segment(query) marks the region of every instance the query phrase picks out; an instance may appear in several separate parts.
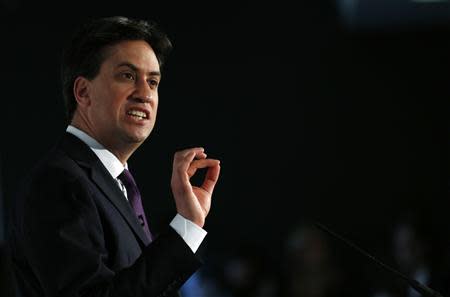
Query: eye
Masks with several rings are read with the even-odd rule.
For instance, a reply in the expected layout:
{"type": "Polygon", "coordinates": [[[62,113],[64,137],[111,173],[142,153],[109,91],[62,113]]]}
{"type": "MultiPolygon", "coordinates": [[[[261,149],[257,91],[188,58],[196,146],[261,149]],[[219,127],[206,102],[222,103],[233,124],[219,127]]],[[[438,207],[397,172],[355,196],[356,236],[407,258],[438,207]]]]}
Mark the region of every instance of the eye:
{"type": "Polygon", "coordinates": [[[157,87],[159,85],[159,81],[155,79],[150,79],[149,81],[148,79],[148,84],[152,87],[157,87]]]}
{"type": "Polygon", "coordinates": [[[123,78],[127,79],[128,80],[135,80],[134,74],[130,72],[125,72],[121,74],[123,78]]]}

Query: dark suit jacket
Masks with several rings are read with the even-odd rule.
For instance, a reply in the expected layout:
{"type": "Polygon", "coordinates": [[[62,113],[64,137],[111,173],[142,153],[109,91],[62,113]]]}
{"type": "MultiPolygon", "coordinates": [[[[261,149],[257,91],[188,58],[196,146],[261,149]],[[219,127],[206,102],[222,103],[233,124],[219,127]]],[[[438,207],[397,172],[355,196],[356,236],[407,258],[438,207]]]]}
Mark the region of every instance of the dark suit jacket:
{"type": "Polygon", "coordinates": [[[12,248],[14,266],[18,289],[23,296],[124,296],[165,296],[175,294],[178,289],[201,264],[180,236],[169,226],[150,244],[131,207],[118,187],[116,182],[90,148],[73,135],[66,133],[56,147],[36,167],[19,191],[12,216],[10,244],[12,248]]]}

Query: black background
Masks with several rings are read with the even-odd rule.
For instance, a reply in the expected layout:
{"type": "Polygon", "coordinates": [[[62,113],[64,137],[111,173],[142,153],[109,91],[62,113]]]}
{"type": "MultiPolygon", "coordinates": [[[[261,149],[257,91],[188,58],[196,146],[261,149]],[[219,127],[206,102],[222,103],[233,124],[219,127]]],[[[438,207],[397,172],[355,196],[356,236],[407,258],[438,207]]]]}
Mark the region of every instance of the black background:
{"type": "MultiPolygon", "coordinates": [[[[240,247],[249,246],[266,251],[270,260],[279,261],[287,234],[300,222],[318,220],[384,259],[390,260],[388,254],[392,223],[404,213],[412,211],[424,219],[439,251],[449,249],[448,196],[448,120],[450,31],[446,25],[377,26],[356,31],[342,25],[334,1],[313,1],[289,4],[277,1],[270,3],[235,2],[185,3],[139,2],[125,1],[121,3],[69,2],[59,4],[3,0],[1,9],[1,51],[2,119],[1,148],[4,202],[6,210],[18,180],[43,153],[51,147],[65,129],[64,112],[59,81],[59,60],[61,48],[77,24],[92,17],[118,15],[156,20],[172,39],[174,47],[163,74],[157,123],[153,133],[129,161],[145,199],[146,212],[155,228],[167,224],[176,212],[169,187],[173,153],[178,149],[196,145],[204,146],[209,156],[221,159],[222,171],[205,228],[209,233],[205,244],[206,252],[218,261],[240,247]]],[[[367,262],[343,248],[337,255],[342,263],[358,266],[367,262]]]]}

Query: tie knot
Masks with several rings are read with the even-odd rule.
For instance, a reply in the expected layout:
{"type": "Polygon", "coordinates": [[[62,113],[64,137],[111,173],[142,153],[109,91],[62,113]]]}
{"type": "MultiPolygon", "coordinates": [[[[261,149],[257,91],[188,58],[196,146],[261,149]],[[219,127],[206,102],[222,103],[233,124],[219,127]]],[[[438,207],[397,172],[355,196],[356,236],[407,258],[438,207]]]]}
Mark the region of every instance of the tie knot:
{"type": "Polygon", "coordinates": [[[137,187],[134,179],[129,170],[125,169],[124,169],[120,175],[118,177],[122,182],[125,186],[126,188],[133,187],[137,187]]]}

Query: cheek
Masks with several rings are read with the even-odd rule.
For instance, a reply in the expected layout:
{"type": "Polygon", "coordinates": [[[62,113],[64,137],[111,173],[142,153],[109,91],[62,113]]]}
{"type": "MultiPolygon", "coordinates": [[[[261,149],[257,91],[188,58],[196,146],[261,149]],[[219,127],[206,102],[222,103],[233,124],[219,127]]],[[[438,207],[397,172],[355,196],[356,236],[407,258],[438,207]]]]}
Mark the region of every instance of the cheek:
{"type": "Polygon", "coordinates": [[[156,100],[153,106],[153,110],[154,120],[155,122],[156,115],[157,117],[158,105],[158,101],[156,100]]]}
{"type": "Polygon", "coordinates": [[[157,95],[156,93],[155,98],[152,105],[153,108],[155,113],[157,112],[159,100],[158,93],[157,95]]]}
{"type": "Polygon", "coordinates": [[[121,111],[120,106],[121,105],[116,104],[116,102],[105,100],[101,100],[103,101],[97,101],[94,108],[92,109],[91,116],[93,116],[99,123],[110,123],[116,119],[117,120],[120,116],[121,111]]]}
{"type": "Polygon", "coordinates": [[[126,96],[122,96],[117,94],[111,94],[109,98],[104,104],[105,104],[104,108],[109,110],[110,115],[121,116],[125,111],[125,104],[126,100],[126,96]]]}

